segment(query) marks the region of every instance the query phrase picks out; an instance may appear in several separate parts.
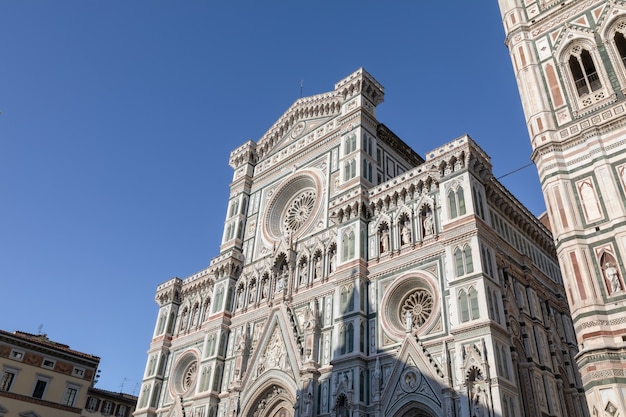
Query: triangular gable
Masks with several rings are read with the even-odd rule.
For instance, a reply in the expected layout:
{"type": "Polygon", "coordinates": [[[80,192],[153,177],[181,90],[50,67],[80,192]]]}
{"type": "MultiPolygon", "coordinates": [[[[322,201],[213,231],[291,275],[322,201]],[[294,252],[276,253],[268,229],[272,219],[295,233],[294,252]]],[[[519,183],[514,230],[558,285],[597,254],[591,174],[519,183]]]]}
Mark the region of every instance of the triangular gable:
{"type": "Polygon", "coordinates": [[[591,27],[586,15],[585,17],[584,15],[571,22],[572,25],[576,25],[582,27],[587,28],[591,27]]]}
{"type": "Polygon", "coordinates": [[[343,97],[338,92],[330,92],[328,93],[311,96],[298,99],[270,128],[257,143],[256,149],[260,160],[267,158],[269,156],[274,155],[288,143],[296,139],[302,138],[313,133],[318,128],[340,114],[343,101],[343,97]]]}
{"type": "Polygon", "coordinates": [[[558,28],[558,29],[550,33],[550,38],[553,45],[555,45],[560,37],[561,33],[563,32],[563,28],[561,27],[558,28]]]}
{"type": "Polygon", "coordinates": [[[289,381],[290,385],[296,386],[296,375],[299,375],[299,362],[300,354],[299,349],[295,342],[297,338],[292,327],[289,323],[289,314],[281,303],[270,315],[265,327],[262,336],[258,341],[253,354],[248,363],[251,364],[242,381],[242,401],[247,401],[249,395],[255,395],[257,388],[269,379],[279,375],[281,381],[289,381]]]}
{"type": "Polygon", "coordinates": [[[301,120],[282,137],[275,141],[272,147],[265,153],[265,157],[270,157],[279,152],[285,147],[290,144],[295,140],[311,134],[315,134],[315,130],[333,118],[335,116],[328,116],[326,117],[320,117],[310,120],[301,120]]]}
{"type": "Polygon", "coordinates": [[[603,3],[598,7],[592,10],[592,15],[596,22],[597,23],[599,23],[604,11],[607,7],[607,3],[603,3]]]}
{"type": "Polygon", "coordinates": [[[441,384],[443,384],[443,374],[437,367],[432,358],[428,358],[424,350],[414,337],[407,337],[398,352],[398,356],[382,395],[382,400],[384,415],[391,415],[404,404],[410,401],[416,401],[428,405],[435,410],[441,410],[443,402],[441,394],[441,384]]]}

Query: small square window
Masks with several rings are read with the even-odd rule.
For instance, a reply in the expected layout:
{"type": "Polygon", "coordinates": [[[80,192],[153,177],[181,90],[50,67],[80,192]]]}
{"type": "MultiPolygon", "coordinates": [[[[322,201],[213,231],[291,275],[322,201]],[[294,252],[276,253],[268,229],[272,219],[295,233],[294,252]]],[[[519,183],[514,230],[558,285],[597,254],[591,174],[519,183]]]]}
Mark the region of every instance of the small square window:
{"type": "Polygon", "coordinates": [[[42,365],[42,367],[46,368],[53,369],[55,365],[55,361],[50,359],[44,359],[42,365]]]}
{"type": "Polygon", "coordinates": [[[85,373],[85,369],[83,368],[78,367],[74,367],[72,374],[74,376],[79,377],[83,377],[85,373]]]}
{"type": "Polygon", "coordinates": [[[10,358],[15,360],[22,361],[24,357],[24,352],[22,351],[16,350],[12,350],[10,356],[10,358]]]}

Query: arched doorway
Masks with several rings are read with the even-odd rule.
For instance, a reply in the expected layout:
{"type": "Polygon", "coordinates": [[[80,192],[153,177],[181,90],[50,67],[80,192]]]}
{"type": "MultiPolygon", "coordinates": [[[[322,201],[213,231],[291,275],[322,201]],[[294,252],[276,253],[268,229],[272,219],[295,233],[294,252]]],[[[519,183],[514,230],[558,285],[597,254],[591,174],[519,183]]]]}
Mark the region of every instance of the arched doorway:
{"type": "Polygon", "coordinates": [[[395,415],[394,417],[437,417],[438,415],[433,413],[430,408],[425,405],[415,401],[411,401],[403,406],[395,415]]]}
{"type": "Polygon", "coordinates": [[[295,397],[289,392],[279,385],[270,385],[261,391],[252,402],[249,406],[245,408],[243,415],[247,417],[294,417],[294,409],[295,397]]]}

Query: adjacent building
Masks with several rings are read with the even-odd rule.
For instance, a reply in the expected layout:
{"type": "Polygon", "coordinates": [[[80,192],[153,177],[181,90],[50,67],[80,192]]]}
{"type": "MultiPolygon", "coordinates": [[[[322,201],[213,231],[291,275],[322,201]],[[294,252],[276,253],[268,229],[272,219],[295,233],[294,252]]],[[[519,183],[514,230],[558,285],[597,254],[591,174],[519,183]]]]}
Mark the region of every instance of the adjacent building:
{"type": "Polygon", "coordinates": [[[552,237],[548,229],[494,178],[489,157],[469,136],[462,136],[420,156],[375,117],[377,107],[384,99],[384,87],[362,68],[337,83],[331,92],[298,99],[257,142],[249,141],[231,152],[230,164],[234,171],[220,251],[207,268],[185,279],[173,278],[157,287],[156,298],[159,308],[135,417],[186,416],[202,417],[385,416],[588,416],[585,398],[575,361],[578,350],[552,237]]]}
{"type": "Polygon", "coordinates": [[[533,0],[499,0],[506,36],[506,43],[510,51],[533,150],[532,158],[537,167],[556,243],[557,251],[580,351],[576,358],[592,416],[626,416],[626,289],[624,281],[626,244],[626,34],[626,6],[623,1],[608,0],[560,1],[533,0]]]}
{"type": "Polygon", "coordinates": [[[18,331],[11,333],[0,330],[0,417],[46,417],[50,416],[65,417],[99,417],[104,416],[129,417],[135,409],[137,396],[123,393],[115,393],[99,389],[93,386],[97,379],[100,358],[89,354],[70,349],[68,345],[52,341],[44,334],[31,334],[18,331]]]}
{"type": "Polygon", "coordinates": [[[80,417],[87,398],[88,390],[92,385],[100,359],[95,356],[73,350],[66,345],[52,341],[44,334],[36,335],[23,332],[10,333],[0,330],[0,416],[44,417],[52,416],[80,417]]]}
{"type": "Polygon", "coordinates": [[[93,387],[88,389],[87,399],[82,414],[83,417],[101,417],[105,416],[124,417],[130,417],[134,411],[137,401],[137,397],[130,394],[114,392],[104,390],[93,387]]]}

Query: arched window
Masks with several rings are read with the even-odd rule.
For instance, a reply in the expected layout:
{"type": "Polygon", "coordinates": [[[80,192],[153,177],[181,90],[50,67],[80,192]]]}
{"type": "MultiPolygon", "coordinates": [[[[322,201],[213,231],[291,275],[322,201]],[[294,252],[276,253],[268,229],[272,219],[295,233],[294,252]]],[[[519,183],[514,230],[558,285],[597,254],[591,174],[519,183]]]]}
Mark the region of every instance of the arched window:
{"type": "Polygon", "coordinates": [[[471,287],[468,292],[468,295],[470,307],[470,315],[472,320],[479,318],[479,313],[478,294],[475,288],[471,287]]]}
{"type": "Polygon", "coordinates": [[[472,258],[471,247],[468,245],[466,245],[463,251],[463,255],[465,264],[465,273],[467,274],[473,272],[473,262],[472,258]]]}
{"type": "Polygon", "coordinates": [[[366,334],[365,336],[365,324],[362,320],[360,324],[359,335],[359,351],[363,353],[367,353],[365,351],[366,334]]]}
{"type": "Polygon", "coordinates": [[[346,287],[342,287],[341,292],[341,308],[345,311],[352,311],[354,308],[354,289],[352,285],[346,287]]]}
{"type": "Polygon", "coordinates": [[[348,311],[350,311],[354,310],[354,288],[351,284],[348,288],[348,302],[347,307],[348,311]]]}
{"type": "Polygon", "coordinates": [[[342,255],[343,261],[345,261],[353,258],[355,254],[355,233],[351,230],[346,232],[342,235],[342,255]]]}
{"type": "Polygon", "coordinates": [[[473,263],[471,249],[470,245],[465,245],[464,249],[457,247],[454,252],[454,259],[456,272],[456,276],[459,277],[463,275],[468,274],[473,272],[473,263]]]}
{"type": "Polygon", "coordinates": [[[353,352],[354,348],[354,326],[351,322],[346,327],[345,336],[345,340],[346,352],[344,353],[349,353],[353,352]]]}
{"type": "Polygon", "coordinates": [[[457,207],[456,202],[456,195],[454,191],[450,190],[448,193],[448,201],[450,218],[452,219],[457,217],[458,215],[457,207]]]}
{"type": "Polygon", "coordinates": [[[575,85],[578,96],[580,97],[594,91],[599,90],[602,86],[596,67],[590,52],[579,45],[576,45],[572,50],[569,58],[568,63],[575,85]]]}
{"type": "Polygon", "coordinates": [[[461,290],[459,294],[459,300],[460,314],[461,322],[463,323],[469,321],[469,307],[467,294],[465,290],[461,290]]]}
{"type": "Polygon", "coordinates": [[[344,167],[344,181],[348,181],[356,176],[356,162],[355,158],[345,162],[344,167]]]}
{"type": "Polygon", "coordinates": [[[476,187],[473,187],[474,205],[476,214],[483,219],[485,219],[484,214],[484,209],[482,197],[481,193],[478,191],[476,187]]]}
{"type": "Polygon", "coordinates": [[[352,133],[346,137],[344,144],[344,148],[345,154],[346,155],[356,150],[356,134],[352,133]]]}
{"type": "MultiPolygon", "coordinates": [[[[615,45],[617,49],[621,59],[623,65],[626,67],[626,39],[623,33],[619,31],[615,33],[614,38],[615,45]]],[[[619,25],[621,26],[626,26],[626,22],[624,22],[619,25]]]]}
{"type": "Polygon", "coordinates": [[[448,200],[450,219],[466,214],[466,208],[463,189],[460,185],[455,189],[451,189],[448,193],[448,200]]]}
{"type": "Polygon", "coordinates": [[[474,287],[470,287],[467,291],[465,290],[460,290],[458,298],[459,306],[460,318],[462,323],[480,318],[479,317],[478,293],[474,287]]]}

